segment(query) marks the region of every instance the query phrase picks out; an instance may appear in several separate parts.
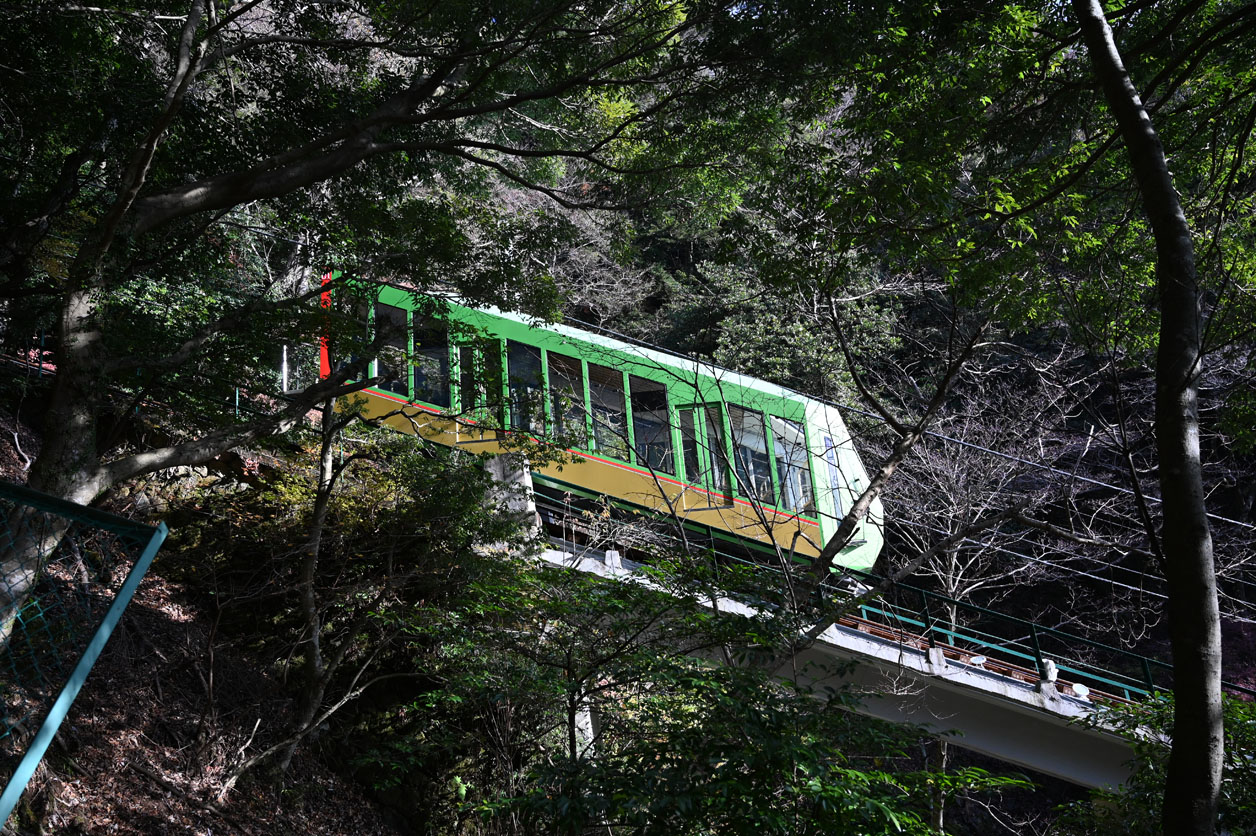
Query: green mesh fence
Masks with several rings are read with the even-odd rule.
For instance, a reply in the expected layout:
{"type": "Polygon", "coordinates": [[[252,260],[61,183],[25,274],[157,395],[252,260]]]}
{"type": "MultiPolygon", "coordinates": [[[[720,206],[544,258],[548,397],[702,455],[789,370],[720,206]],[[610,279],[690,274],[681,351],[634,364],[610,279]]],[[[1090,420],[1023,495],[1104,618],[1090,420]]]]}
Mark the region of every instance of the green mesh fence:
{"type": "Polygon", "coordinates": [[[165,525],[145,526],[102,511],[55,499],[27,488],[0,482],[0,781],[6,781],[0,800],[0,826],[6,821],[167,533],[165,525]]]}

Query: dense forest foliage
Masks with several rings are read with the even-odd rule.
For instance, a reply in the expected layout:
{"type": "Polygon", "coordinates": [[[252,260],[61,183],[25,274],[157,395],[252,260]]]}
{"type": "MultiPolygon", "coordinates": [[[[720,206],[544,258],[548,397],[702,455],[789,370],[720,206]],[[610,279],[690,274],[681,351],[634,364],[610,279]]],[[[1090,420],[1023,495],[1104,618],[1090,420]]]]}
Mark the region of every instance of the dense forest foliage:
{"type": "MultiPolygon", "coordinates": [[[[151,600],[196,611],[196,649],[140,615],[164,674],[186,696],[163,722],[158,788],[209,819],[259,833],[314,826],[264,818],[262,797],[314,810],[312,773],[392,811],[369,827],[424,833],[1085,832],[1112,826],[1113,810],[1140,832],[1253,832],[1251,704],[1223,699],[1221,680],[1256,681],[1256,427],[1253,246],[1256,4],[1232,1],[917,4],[628,0],[497,2],[167,0],[89,5],[36,0],[0,5],[0,296],[6,475],[61,498],[167,519],[176,533],[156,567],[151,600]],[[536,544],[475,456],[380,432],[351,405],[384,341],[354,315],[376,284],[449,294],[541,318],[586,320],[847,406],[872,482],[818,562],[773,589],[693,555],[657,553],[653,589],[582,579],[530,563],[536,544]],[[889,538],[878,571],[1173,662],[1175,695],[1117,723],[1153,723],[1173,745],[1143,745],[1129,792],[1095,806],[959,755],[915,731],[854,719],[851,692],[819,695],[768,675],[841,605],[810,595],[869,502],[885,498],[889,538]],[[285,352],[308,365],[318,340],[333,340],[350,362],[283,387],[274,372],[285,352]],[[764,620],[715,617],[700,604],[716,590],[780,602],[764,620]]],[[[16,827],[33,832],[63,826],[75,752],[68,745],[16,827]]],[[[35,579],[5,555],[0,641],[35,579]]],[[[114,825],[149,833],[119,808],[114,825]]]]}

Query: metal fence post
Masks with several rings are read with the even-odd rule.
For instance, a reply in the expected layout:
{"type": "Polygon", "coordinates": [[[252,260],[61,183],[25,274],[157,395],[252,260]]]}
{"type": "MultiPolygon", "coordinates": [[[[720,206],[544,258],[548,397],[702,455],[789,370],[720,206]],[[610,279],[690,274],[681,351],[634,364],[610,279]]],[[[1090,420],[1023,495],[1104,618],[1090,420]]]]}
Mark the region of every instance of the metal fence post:
{"type": "Polygon", "coordinates": [[[1037,627],[1036,623],[1030,622],[1030,635],[1037,671],[1040,677],[1045,676],[1045,669],[1043,657],[1039,641],[1037,627]]]}
{"type": "Polygon", "coordinates": [[[928,593],[923,589],[918,589],[919,596],[921,600],[921,619],[924,626],[925,634],[930,648],[936,647],[935,633],[928,601],[928,593]]]}

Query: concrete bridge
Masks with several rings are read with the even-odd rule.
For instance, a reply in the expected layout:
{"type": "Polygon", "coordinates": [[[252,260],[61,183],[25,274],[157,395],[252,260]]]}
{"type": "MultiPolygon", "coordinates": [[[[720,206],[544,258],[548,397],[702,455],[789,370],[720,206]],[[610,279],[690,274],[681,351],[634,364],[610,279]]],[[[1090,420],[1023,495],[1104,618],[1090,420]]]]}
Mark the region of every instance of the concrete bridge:
{"type": "MultiPolygon", "coordinates": [[[[884,720],[916,724],[939,734],[956,733],[947,738],[956,745],[1088,788],[1114,788],[1129,778],[1132,753],[1127,740],[1103,730],[1083,727],[1076,722],[1094,711],[1094,704],[1085,697],[1062,692],[1055,681],[1039,680],[1035,683],[982,667],[983,657],[952,658],[943,647],[919,647],[905,635],[891,636],[885,631],[870,631],[857,624],[837,624],[826,630],[810,648],[776,672],[779,676],[817,687],[840,684],[814,678],[810,672],[831,669],[835,663],[856,662],[853,672],[842,681],[874,695],[865,699],[859,711],[884,720]]],[[[597,551],[554,540],[541,556],[546,563],[611,579],[650,584],[636,563],[621,559],[616,551],[597,551]]],[[[752,606],[722,598],[711,605],[719,611],[754,616],[752,606]]]]}
{"type": "MultiPolygon", "coordinates": [[[[1086,727],[1078,722],[1096,709],[1083,686],[1060,687],[1053,663],[1046,663],[1048,677],[1005,663],[993,663],[984,656],[932,644],[918,635],[851,617],[828,628],[812,645],[775,673],[816,689],[850,684],[868,694],[858,712],[893,722],[912,723],[943,736],[955,745],[1088,788],[1114,788],[1128,780],[1133,753],[1127,740],[1103,729],[1086,727]],[[839,682],[815,678],[815,673],[853,660],[854,670],[839,682]]],[[[617,551],[592,549],[552,537],[540,558],[547,564],[612,579],[652,585],[637,563],[622,559],[617,551]]],[[[489,461],[490,473],[506,487],[503,498],[507,508],[529,519],[538,520],[530,473],[501,456],[489,461]]],[[[753,616],[755,608],[731,599],[718,599],[710,605],[718,611],[753,616]]]]}

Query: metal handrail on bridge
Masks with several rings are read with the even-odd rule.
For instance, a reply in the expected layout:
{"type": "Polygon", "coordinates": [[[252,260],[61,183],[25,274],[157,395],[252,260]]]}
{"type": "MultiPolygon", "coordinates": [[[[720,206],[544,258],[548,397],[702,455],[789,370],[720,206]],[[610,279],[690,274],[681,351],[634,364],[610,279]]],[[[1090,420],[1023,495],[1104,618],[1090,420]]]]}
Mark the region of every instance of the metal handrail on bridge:
{"type": "MultiPolygon", "coordinates": [[[[1055,681],[1061,686],[1071,685],[1073,695],[1086,699],[1133,701],[1172,690],[1172,665],[1159,660],[898,581],[891,581],[878,597],[852,606],[846,625],[867,631],[878,625],[890,631],[896,640],[923,648],[940,648],[947,659],[1028,682],[1055,681]],[[954,619],[940,615],[942,610],[955,613],[954,619]]],[[[703,525],[686,522],[687,537],[718,558],[776,578],[775,588],[783,588],[781,567],[771,565],[777,558],[775,551],[761,543],[703,525]]],[[[821,586],[826,593],[848,597],[885,583],[886,579],[865,571],[844,568],[821,586]]],[[[572,505],[539,491],[535,494],[538,508],[570,516],[572,505]]],[[[683,541],[673,532],[652,531],[650,539],[659,544],[680,545],[683,541]]],[[[1222,687],[1233,693],[1256,698],[1256,691],[1225,681],[1222,687]]],[[[624,509],[658,518],[658,513],[616,500],[624,509]]],[[[594,496],[562,483],[562,492],[592,500],[594,496]]]]}

